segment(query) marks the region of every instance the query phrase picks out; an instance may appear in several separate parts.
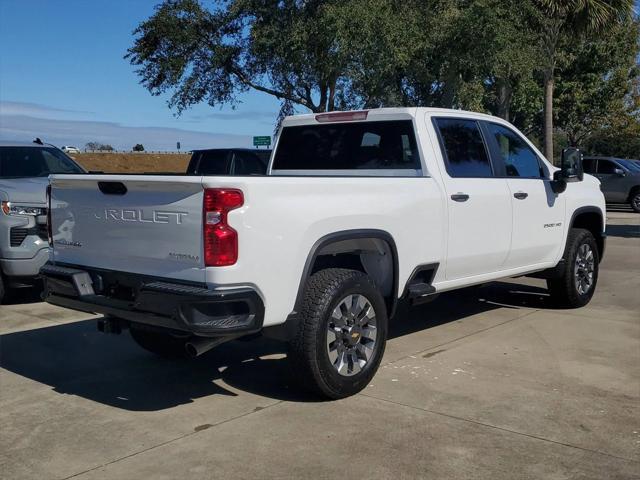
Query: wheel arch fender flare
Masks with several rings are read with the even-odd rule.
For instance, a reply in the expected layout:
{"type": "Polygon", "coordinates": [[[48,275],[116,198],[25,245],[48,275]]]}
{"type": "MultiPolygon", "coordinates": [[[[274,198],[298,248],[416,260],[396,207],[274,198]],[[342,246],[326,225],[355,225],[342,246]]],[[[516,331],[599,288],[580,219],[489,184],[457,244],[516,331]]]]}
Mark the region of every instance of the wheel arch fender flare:
{"type": "MultiPolygon", "coordinates": [[[[596,206],[583,206],[574,210],[571,216],[567,231],[567,237],[568,239],[569,230],[576,227],[576,220],[581,216],[585,214],[595,214],[599,217],[600,225],[600,232],[593,232],[598,245],[600,261],[601,261],[604,254],[606,234],[605,216],[601,208],[596,206]]],[[[586,228],[582,225],[579,225],[579,228],[586,228]]],[[[563,251],[563,259],[564,257],[564,249],[563,251]]]]}
{"type": "Polygon", "coordinates": [[[398,297],[399,265],[397,246],[393,237],[390,233],[384,230],[374,229],[355,229],[335,232],[325,235],[316,241],[311,248],[307,256],[302,273],[299,284],[293,311],[288,318],[297,315],[301,308],[304,294],[305,285],[312,273],[314,264],[324,249],[332,244],[349,240],[373,239],[382,241],[387,244],[391,255],[391,260],[393,271],[393,277],[391,293],[388,308],[389,318],[392,317],[397,305],[398,297]]]}

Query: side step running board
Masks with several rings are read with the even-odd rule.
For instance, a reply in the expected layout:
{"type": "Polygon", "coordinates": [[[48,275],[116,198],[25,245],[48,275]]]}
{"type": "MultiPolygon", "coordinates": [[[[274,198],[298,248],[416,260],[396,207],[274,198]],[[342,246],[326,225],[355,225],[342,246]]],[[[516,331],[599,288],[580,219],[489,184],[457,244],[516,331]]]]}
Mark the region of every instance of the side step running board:
{"type": "Polygon", "coordinates": [[[409,285],[408,290],[408,298],[412,300],[431,295],[436,293],[436,289],[432,285],[425,283],[419,282],[421,283],[416,283],[409,285]]]}
{"type": "Polygon", "coordinates": [[[416,267],[410,278],[403,296],[409,301],[411,305],[416,305],[430,302],[439,296],[436,289],[432,284],[439,265],[434,263],[435,264],[426,264],[416,267]]]}
{"type": "Polygon", "coordinates": [[[411,301],[411,305],[420,305],[424,303],[428,303],[436,299],[438,295],[435,288],[427,283],[414,283],[413,285],[409,285],[409,300],[411,301]]]}

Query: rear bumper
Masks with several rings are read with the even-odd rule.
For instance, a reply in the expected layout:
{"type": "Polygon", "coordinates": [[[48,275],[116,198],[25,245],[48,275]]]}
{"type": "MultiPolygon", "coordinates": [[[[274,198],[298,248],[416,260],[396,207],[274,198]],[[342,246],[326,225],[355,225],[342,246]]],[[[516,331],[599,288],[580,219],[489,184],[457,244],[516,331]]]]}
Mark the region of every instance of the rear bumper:
{"type": "Polygon", "coordinates": [[[52,304],[84,312],[109,315],[132,322],[189,333],[199,336],[221,336],[253,333],[261,330],[264,316],[264,303],[255,290],[246,287],[220,290],[208,290],[204,284],[174,283],[146,276],[120,272],[47,264],[39,271],[45,282],[45,300],[52,304]]]}

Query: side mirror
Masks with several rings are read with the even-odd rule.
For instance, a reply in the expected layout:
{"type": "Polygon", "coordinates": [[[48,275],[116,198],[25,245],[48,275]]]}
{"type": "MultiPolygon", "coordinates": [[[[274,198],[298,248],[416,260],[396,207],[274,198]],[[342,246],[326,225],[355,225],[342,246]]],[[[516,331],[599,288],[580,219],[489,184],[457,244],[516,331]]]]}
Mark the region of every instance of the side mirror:
{"type": "Polygon", "coordinates": [[[553,173],[553,179],[551,183],[551,187],[553,192],[557,194],[563,193],[566,189],[567,183],[563,177],[563,172],[560,170],[558,170],[553,173]]]}
{"type": "Polygon", "coordinates": [[[582,154],[579,149],[570,147],[563,150],[562,153],[560,170],[554,172],[551,186],[554,193],[559,194],[565,191],[568,183],[582,181],[584,177],[584,172],[582,160],[582,154]]]}
{"type": "Polygon", "coordinates": [[[624,170],[619,168],[615,168],[614,172],[616,175],[624,177],[626,174],[624,170]]]}
{"type": "Polygon", "coordinates": [[[584,173],[582,159],[582,154],[580,150],[576,148],[571,147],[565,149],[562,151],[560,172],[563,180],[566,182],[577,182],[582,181],[584,177],[584,173]]]}

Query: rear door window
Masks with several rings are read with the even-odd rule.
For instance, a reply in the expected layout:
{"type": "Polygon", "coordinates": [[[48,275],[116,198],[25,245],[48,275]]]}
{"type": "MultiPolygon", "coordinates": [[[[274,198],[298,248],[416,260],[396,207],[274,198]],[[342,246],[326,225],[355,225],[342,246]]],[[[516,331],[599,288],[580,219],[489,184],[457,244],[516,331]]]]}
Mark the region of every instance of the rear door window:
{"type": "Polygon", "coordinates": [[[233,175],[265,175],[267,168],[267,163],[253,153],[244,151],[239,151],[235,153],[234,160],[234,168],[233,175]]]}
{"type": "Polygon", "coordinates": [[[493,171],[487,151],[478,122],[474,120],[450,118],[436,118],[434,120],[441,140],[447,171],[451,177],[477,177],[481,178],[493,176],[493,171]]]}
{"type": "Polygon", "coordinates": [[[200,175],[209,175],[213,176],[218,175],[225,175],[229,174],[230,153],[229,150],[209,150],[197,152],[198,157],[196,161],[196,170],[192,173],[200,175]]]}
{"type": "Polygon", "coordinates": [[[283,128],[273,162],[272,170],[419,170],[421,166],[412,120],[399,120],[397,121],[376,121],[353,123],[338,123],[314,125],[294,126],[283,128]]]}

